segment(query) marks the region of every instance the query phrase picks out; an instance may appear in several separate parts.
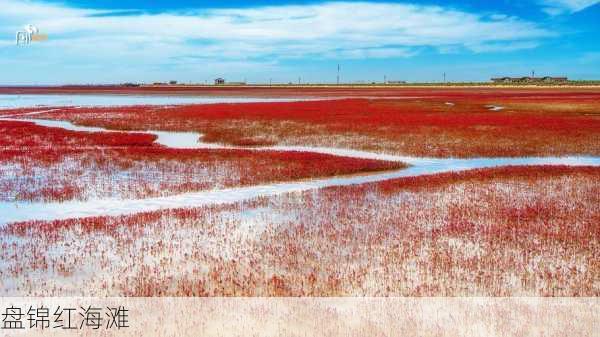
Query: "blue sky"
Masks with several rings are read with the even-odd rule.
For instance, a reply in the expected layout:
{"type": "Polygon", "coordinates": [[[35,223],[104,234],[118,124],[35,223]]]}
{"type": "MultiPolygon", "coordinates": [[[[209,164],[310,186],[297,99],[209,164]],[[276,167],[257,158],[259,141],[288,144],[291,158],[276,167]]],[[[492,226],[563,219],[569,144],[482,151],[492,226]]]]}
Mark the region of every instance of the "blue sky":
{"type": "Polygon", "coordinates": [[[219,76],[231,81],[267,82],[271,79],[275,82],[335,82],[337,65],[341,64],[343,82],[395,80],[420,81],[441,81],[444,71],[449,81],[480,81],[501,75],[525,76],[535,69],[537,75],[561,75],[576,79],[600,79],[600,0],[578,0],[418,1],[241,1],[55,0],[38,1],[0,0],[0,84],[43,84],[149,82],[174,80],[203,83],[219,76]],[[31,23],[49,37],[48,41],[33,43],[27,46],[15,46],[14,33],[31,23]]]}

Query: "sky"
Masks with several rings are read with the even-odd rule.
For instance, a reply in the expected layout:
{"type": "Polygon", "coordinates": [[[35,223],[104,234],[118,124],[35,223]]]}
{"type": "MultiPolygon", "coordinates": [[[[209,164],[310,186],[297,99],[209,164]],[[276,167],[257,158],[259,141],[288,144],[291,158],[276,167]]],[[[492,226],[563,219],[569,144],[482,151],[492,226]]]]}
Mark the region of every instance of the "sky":
{"type": "Polygon", "coordinates": [[[418,82],[440,82],[445,72],[447,81],[486,81],[495,76],[526,76],[535,71],[536,76],[567,76],[573,79],[600,79],[600,0],[511,0],[477,1],[434,0],[420,1],[260,1],[94,0],[0,0],[0,85],[89,84],[136,82],[148,83],[175,80],[184,83],[210,83],[219,76],[231,81],[246,81],[252,83],[332,83],[336,81],[338,63],[342,82],[380,82],[385,79],[418,82]],[[15,44],[15,33],[30,24],[48,36],[48,40],[22,45],[15,44]]]}

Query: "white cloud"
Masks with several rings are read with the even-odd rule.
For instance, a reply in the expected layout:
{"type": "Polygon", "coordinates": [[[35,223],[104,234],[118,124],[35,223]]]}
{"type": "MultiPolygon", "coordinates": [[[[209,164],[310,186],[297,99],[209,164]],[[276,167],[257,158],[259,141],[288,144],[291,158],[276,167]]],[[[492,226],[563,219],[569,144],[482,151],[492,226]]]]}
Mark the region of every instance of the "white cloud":
{"type": "Polygon", "coordinates": [[[519,41],[515,42],[506,42],[488,43],[470,44],[466,46],[473,51],[478,53],[493,52],[509,52],[519,50],[528,49],[532,49],[538,47],[539,43],[535,41],[519,41]]]}
{"type": "Polygon", "coordinates": [[[405,56],[411,54],[407,48],[426,46],[476,45],[498,42],[532,40],[552,34],[532,23],[498,14],[489,19],[479,15],[432,6],[376,3],[347,3],[339,2],[300,6],[276,6],[248,9],[220,9],[183,13],[144,14],[127,16],[97,16],[98,10],[75,9],[37,2],[27,2],[11,0],[0,0],[0,21],[5,23],[0,29],[18,26],[31,22],[50,35],[54,43],[68,49],[86,49],[85,40],[107,46],[121,47],[125,44],[157,49],[159,53],[176,55],[180,52],[191,51],[207,57],[217,57],[221,55],[233,58],[273,55],[277,57],[294,57],[306,54],[327,55],[338,54],[352,57],[384,57],[405,56]],[[163,48],[168,48],[172,52],[159,51],[163,48]]]}
{"type": "Polygon", "coordinates": [[[566,13],[573,13],[578,12],[596,4],[600,2],[600,0],[539,0],[543,6],[543,10],[550,15],[558,15],[566,13]]]}
{"type": "Polygon", "coordinates": [[[415,51],[407,48],[398,48],[384,47],[382,48],[369,48],[359,49],[341,50],[329,53],[329,54],[324,55],[329,58],[348,59],[364,59],[385,58],[408,57],[413,56],[417,53],[415,51]]]}
{"type": "Polygon", "coordinates": [[[478,52],[532,48],[542,39],[555,34],[531,22],[500,14],[477,14],[435,6],[385,3],[334,2],[309,5],[270,6],[257,8],[195,10],[152,14],[136,11],[121,13],[75,8],[35,1],[0,0],[0,37],[12,38],[16,29],[31,23],[50,36],[48,41],[12,51],[15,47],[0,43],[0,49],[16,56],[26,64],[43,58],[48,67],[72,67],[91,64],[98,68],[110,69],[126,64],[131,68],[150,69],[187,65],[195,69],[214,67],[216,63],[271,67],[279,60],[310,57],[314,59],[361,59],[410,57],[429,47],[438,50],[467,50],[478,52]]]}

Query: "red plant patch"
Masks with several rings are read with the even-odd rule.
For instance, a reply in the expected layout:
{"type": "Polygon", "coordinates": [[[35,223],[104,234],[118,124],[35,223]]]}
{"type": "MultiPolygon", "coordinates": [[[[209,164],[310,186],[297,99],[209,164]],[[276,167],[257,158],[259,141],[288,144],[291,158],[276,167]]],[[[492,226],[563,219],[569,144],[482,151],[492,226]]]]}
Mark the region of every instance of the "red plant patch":
{"type": "Polygon", "coordinates": [[[554,165],[552,166],[509,166],[493,168],[476,169],[465,171],[444,173],[440,174],[412,177],[408,177],[380,182],[376,183],[379,190],[385,194],[391,194],[406,190],[438,189],[444,186],[460,183],[480,183],[484,182],[504,179],[533,181],[545,178],[564,176],[577,173],[577,174],[593,176],[600,173],[600,168],[592,166],[583,166],[577,167],[561,165],[554,165]]]}
{"type": "Polygon", "coordinates": [[[147,134],[74,132],[56,128],[44,128],[31,123],[0,121],[0,167],[3,173],[0,179],[0,199],[6,200],[47,201],[113,197],[138,198],[218,188],[241,186],[327,176],[350,174],[404,168],[404,164],[298,152],[171,149],[154,144],[155,136],[147,134]]]}
{"type": "Polygon", "coordinates": [[[584,112],[600,108],[600,95],[596,93],[568,93],[553,95],[543,91],[534,96],[530,93],[521,95],[498,92],[480,94],[461,91],[433,97],[405,99],[344,99],[324,101],[196,105],[161,108],[141,107],[68,109],[43,116],[47,118],[66,119],[80,124],[126,130],[155,129],[179,131],[194,131],[204,133],[206,141],[243,145],[259,145],[286,144],[345,147],[389,152],[420,156],[453,157],[551,155],[581,154],[599,155],[598,136],[600,132],[600,117],[584,112]],[[487,104],[513,104],[512,108],[499,111],[490,111],[487,104]],[[575,107],[564,111],[549,108],[559,103],[575,107]],[[524,102],[536,103],[535,107],[519,105],[524,102]],[[446,100],[451,100],[454,105],[446,105],[446,100]]]}
{"type": "Polygon", "coordinates": [[[0,257],[7,267],[0,270],[0,277],[19,287],[3,289],[5,294],[19,295],[154,296],[598,296],[596,282],[599,242],[600,168],[510,167],[431,176],[421,181],[403,178],[394,181],[357,186],[335,187],[227,205],[155,212],[125,216],[11,224],[2,231],[0,257]],[[66,276],[57,280],[53,270],[61,270],[66,276]],[[48,287],[34,287],[40,281],[47,282],[48,287]],[[64,252],[60,255],[52,254],[57,248],[64,252]]]}

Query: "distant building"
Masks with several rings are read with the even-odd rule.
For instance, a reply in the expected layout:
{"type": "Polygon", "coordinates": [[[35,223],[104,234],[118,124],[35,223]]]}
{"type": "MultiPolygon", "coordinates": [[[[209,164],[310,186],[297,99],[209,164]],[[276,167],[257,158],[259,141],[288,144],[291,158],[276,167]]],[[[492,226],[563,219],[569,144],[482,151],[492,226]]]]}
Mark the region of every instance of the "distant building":
{"type": "Polygon", "coordinates": [[[173,80],[168,82],[170,83],[168,84],[172,85],[176,85],[178,82],[173,80]]]}
{"type": "Polygon", "coordinates": [[[491,78],[492,82],[497,83],[525,84],[538,83],[564,83],[568,82],[568,77],[548,77],[550,76],[542,77],[531,77],[527,76],[525,77],[507,77],[491,78]]]}
{"type": "Polygon", "coordinates": [[[393,80],[389,80],[388,82],[387,80],[387,84],[406,84],[406,81],[393,80]]]}
{"type": "Polygon", "coordinates": [[[566,77],[543,77],[540,79],[544,82],[561,83],[568,82],[568,78],[566,77]]]}
{"type": "Polygon", "coordinates": [[[215,85],[224,85],[225,83],[225,79],[221,78],[218,78],[214,80],[215,85]]]}

